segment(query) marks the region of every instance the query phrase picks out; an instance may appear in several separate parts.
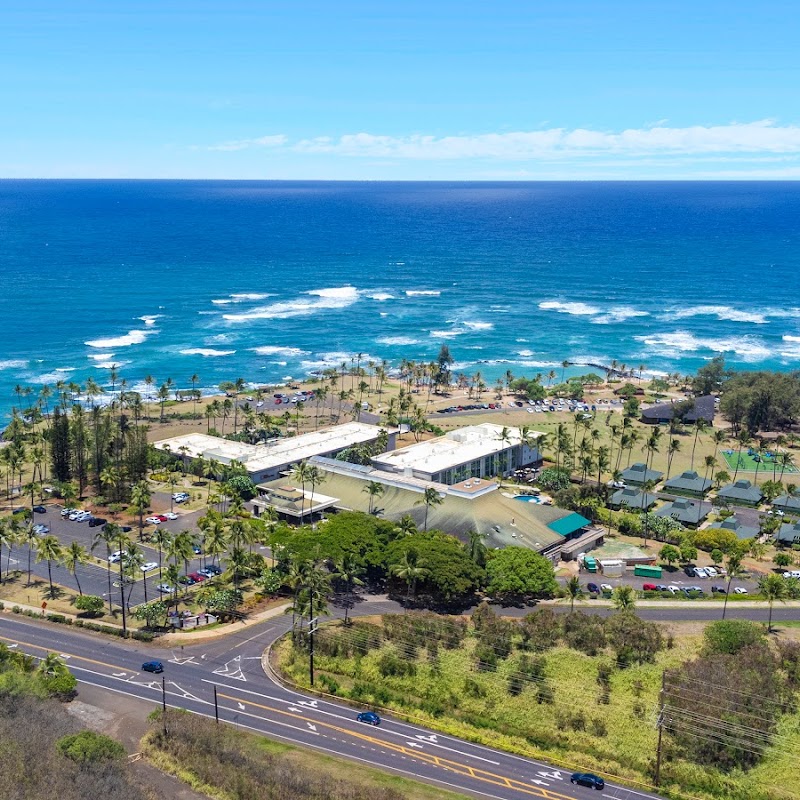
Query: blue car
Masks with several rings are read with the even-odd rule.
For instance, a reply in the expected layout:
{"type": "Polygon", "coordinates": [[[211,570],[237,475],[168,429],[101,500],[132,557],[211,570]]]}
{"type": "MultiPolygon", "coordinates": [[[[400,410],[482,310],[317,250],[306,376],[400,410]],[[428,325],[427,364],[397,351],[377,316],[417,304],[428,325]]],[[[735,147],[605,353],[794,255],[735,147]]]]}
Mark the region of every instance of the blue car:
{"type": "Polygon", "coordinates": [[[604,789],[604,780],[600,777],[591,773],[573,773],[570,779],[571,783],[599,790],[604,789]]]}
{"type": "Polygon", "coordinates": [[[600,590],[599,586],[595,583],[591,582],[587,584],[587,588],[589,592],[595,594],[599,594],[600,590]]]}
{"type": "Polygon", "coordinates": [[[356,716],[357,721],[370,724],[375,726],[380,725],[381,721],[380,717],[377,713],[370,711],[361,712],[356,716]]]}
{"type": "Polygon", "coordinates": [[[154,660],[143,663],[141,669],[146,672],[157,673],[162,673],[164,669],[162,662],[154,660]]]}

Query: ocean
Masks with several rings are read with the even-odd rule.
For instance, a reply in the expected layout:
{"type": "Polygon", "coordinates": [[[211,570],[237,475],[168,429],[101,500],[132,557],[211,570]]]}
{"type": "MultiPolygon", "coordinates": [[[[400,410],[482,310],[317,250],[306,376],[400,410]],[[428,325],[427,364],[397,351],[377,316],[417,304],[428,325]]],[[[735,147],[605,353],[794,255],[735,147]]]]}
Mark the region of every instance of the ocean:
{"type": "Polygon", "coordinates": [[[613,360],[648,373],[691,372],[719,353],[735,368],[800,369],[800,182],[534,183],[421,183],[182,181],[0,181],[0,413],[6,414],[15,400],[15,387],[84,381],[90,375],[107,387],[112,364],[130,388],[144,390],[145,375],[187,389],[194,373],[205,392],[239,376],[257,385],[288,381],[362,355],[360,361],[432,360],[444,342],[450,346],[457,372],[480,373],[488,383],[510,370],[516,375],[561,374],[561,361],[607,364],[613,360]]]}

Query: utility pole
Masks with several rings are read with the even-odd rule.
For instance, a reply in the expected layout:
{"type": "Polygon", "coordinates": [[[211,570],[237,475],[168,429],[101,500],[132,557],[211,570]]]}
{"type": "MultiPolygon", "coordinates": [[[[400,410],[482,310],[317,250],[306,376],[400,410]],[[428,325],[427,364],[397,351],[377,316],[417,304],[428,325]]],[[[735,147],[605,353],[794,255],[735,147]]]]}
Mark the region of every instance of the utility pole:
{"type": "Polygon", "coordinates": [[[218,707],[217,688],[214,684],[214,702],[215,716],[215,720],[218,725],[219,722],[219,711],[218,707]]]}
{"type": "Polygon", "coordinates": [[[660,776],[662,756],[662,742],[665,711],[665,672],[663,672],[661,688],[659,698],[659,711],[657,721],[658,736],[657,745],[656,763],[655,767],[654,782],[655,786],[659,786],[660,782],[660,776]]]}
{"type": "Polygon", "coordinates": [[[316,630],[316,625],[317,619],[313,617],[313,588],[309,588],[309,659],[310,681],[310,685],[314,687],[314,634],[316,630]]]}
{"type": "Polygon", "coordinates": [[[162,676],[162,712],[163,728],[163,732],[165,739],[167,736],[167,730],[166,707],[166,699],[165,682],[165,678],[166,677],[162,676]]]}

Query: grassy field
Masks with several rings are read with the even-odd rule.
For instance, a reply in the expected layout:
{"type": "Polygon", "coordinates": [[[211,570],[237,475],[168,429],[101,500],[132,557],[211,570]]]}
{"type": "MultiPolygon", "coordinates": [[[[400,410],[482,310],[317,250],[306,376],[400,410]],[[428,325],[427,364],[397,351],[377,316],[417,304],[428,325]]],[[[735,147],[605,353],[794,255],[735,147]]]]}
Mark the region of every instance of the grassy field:
{"type": "MultiPolygon", "coordinates": [[[[567,769],[593,769],[635,785],[647,785],[652,775],[657,739],[656,725],[662,671],[698,654],[702,637],[700,626],[684,632],[677,627],[672,634],[672,646],[658,654],[655,663],[615,670],[613,656],[608,652],[592,657],[562,645],[542,653],[544,668],[540,674],[523,681],[519,694],[509,689],[514,674],[518,674],[521,653],[516,650],[493,671],[482,671],[476,666],[476,639],[470,634],[458,649],[439,648],[433,657],[424,647],[411,655],[394,641],[352,656],[316,654],[317,686],[370,707],[405,714],[437,730],[532,757],[542,757],[567,769]],[[407,674],[387,674],[386,665],[395,659],[410,660],[413,666],[407,674]],[[607,694],[603,691],[599,677],[602,667],[611,668],[607,694]],[[540,690],[543,685],[552,690],[552,701],[540,690]]],[[[663,788],[675,796],[697,796],[744,800],[797,797],[792,784],[796,763],[788,744],[800,744],[800,714],[786,716],[781,726],[785,745],[773,749],[761,765],[747,774],[724,775],[677,760],[663,764],[663,788]]],[[[281,670],[298,685],[308,688],[307,655],[295,652],[289,641],[282,641],[273,657],[281,670]]],[[[333,634],[352,638],[352,632],[337,626],[333,634]]]]}
{"type": "Polygon", "coordinates": [[[738,468],[739,472],[755,473],[758,468],[759,475],[765,474],[768,476],[765,480],[772,478],[773,466],[779,475],[783,470],[784,475],[797,475],[798,469],[794,466],[788,464],[785,468],[772,458],[762,457],[760,462],[756,461],[754,455],[749,454],[746,449],[742,451],[740,456],[737,450],[722,450],[720,455],[726,463],[728,469],[734,471],[738,468]]]}

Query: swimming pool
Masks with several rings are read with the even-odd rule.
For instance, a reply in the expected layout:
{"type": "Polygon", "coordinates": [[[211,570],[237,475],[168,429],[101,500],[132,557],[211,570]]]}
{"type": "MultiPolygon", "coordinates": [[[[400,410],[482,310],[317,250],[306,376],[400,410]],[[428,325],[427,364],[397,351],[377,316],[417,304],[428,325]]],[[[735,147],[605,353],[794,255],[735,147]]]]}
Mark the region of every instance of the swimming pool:
{"type": "Polygon", "coordinates": [[[539,496],[525,495],[518,495],[513,498],[519,501],[532,503],[541,504],[541,499],[539,496]]]}

